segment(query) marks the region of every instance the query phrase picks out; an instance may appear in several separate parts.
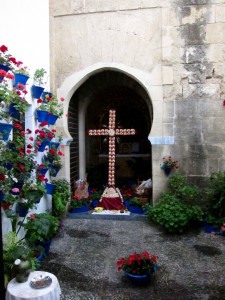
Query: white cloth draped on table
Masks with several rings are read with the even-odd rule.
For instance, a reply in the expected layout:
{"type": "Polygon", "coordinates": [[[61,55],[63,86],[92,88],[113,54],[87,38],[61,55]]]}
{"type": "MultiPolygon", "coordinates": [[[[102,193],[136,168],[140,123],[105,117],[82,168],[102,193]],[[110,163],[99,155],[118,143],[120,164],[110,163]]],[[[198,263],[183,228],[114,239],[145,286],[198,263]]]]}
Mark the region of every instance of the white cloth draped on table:
{"type": "Polygon", "coordinates": [[[58,280],[55,275],[48,272],[40,271],[34,271],[36,272],[31,272],[27,281],[23,283],[18,283],[15,278],[10,281],[7,287],[6,296],[6,300],[56,300],[60,300],[60,296],[61,292],[60,286],[58,280]],[[40,276],[44,277],[48,276],[52,279],[52,283],[47,287],[39,289],[35,289],[30,286],[30,281],[34,278],[35,278],[40,276]]]}

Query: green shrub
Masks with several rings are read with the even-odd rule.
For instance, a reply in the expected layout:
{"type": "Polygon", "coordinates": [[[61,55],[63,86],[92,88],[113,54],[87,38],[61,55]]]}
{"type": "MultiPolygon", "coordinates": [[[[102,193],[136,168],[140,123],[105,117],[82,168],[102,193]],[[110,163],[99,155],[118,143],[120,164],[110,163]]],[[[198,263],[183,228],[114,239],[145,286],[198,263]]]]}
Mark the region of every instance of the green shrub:
{"type": "Polygon", "coordinates": [[[197,186],[187,184],[184,176],[177,174],[170,177],[168,183],[168,191],[161,194],[159,199],[157,203],[153,206],[148,206],[147,211],[148,218],[154,222],[162,226],[166,231],[173,232],[181,232],[191,225],[193,221],[198,221],[202,220],[203,212],[200,206],[197,203],[201,200],[200,192],[197,186]]]}
{"type": "Polygon", "coordinates": [[[70,197],[70,184],[64,179],[60,179],[62,180],[56,180],[51,182],[54,184],[55,184],[55,188],[52,194],[52,204],[53,202],[52,211],[53,215],[57,217],[60,217],[64,215],[66,211],[66,206],[70,197]]]}
{"type": "Polygon", "coordinates": [[[208,184],[206,189],[205,190],[205,196],[207,200],[207,210],[209,214],[213,217],[217,219],[219,219],[225,216],[225,172],[219,172],[211,175],[210,179],[208,180],[208,184]]]}
{"type": "Polygon", "coordinates": [[[173,195],[172,194],[164,193],[161,197],[159,201],[153,206],[149,206],[147,214],[149,219],[158,224],[162,226],[166,231],[171,232],[182,232],[190,225],[192,221],[200,220],[202,215],[202,211],[200,207],[196,205],[190,206],[182,202],[173,195]]]}

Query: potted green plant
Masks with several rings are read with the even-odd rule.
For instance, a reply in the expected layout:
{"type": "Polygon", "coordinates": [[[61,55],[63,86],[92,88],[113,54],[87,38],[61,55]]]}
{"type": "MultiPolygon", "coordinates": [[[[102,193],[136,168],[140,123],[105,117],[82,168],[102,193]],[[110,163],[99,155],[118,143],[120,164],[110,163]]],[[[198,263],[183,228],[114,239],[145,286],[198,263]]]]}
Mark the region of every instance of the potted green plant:
{"type": "Polygon", "coordinates": [[[34,146],[39,152],[43,152],[45,150],[46,146],[49,146],[49,144],[52,138],[54,138],[55,134],[55,130],[51,130],[45,127],[44,128],[38,129],[35,130],[35,141],[34,146]]]}
{"type": "Polygon", "coordinates": [[[55,187],[52,194],[52,211],[54,216],[58,217],[58,218],[63,216],[66,212],[70,197],[71,193],[70,188],[70,184],[64,179],[60,179],[58,180],[53,180],[52,182],[55,186],[55,187]]]}
{"type": "Polygon", "coordinates": [[[59,227],[59,223],[58,219],[54,216],[47,213],[41,213],[39,214],[31,214],[28,218],[27,216],[27,221],[22,225],[26,231],[25,238],[29,245],[40,245],[45,248],[45,253],[48,254],[48,253],[52,238],[58,233],[59,227]]]}
{"type": "Polygon", "coordinates": [[[41,85],[45,84],[44,80],[45,74],[47,74],[46,70],[43,68],[38,68],[40,69],[36,69],[33,76],[34,83],[31,88],[33,98],[37,98],[37,99],[41,97],[43,90],[44,92],[44,87],[41,85]]]}
{"type": "Polygon", "coordinates": [[[25,66],[21,66],[24,64],[21,62],[19,63],[17,63],[17,68],[14,69],[14,81],[15,87],[19,88],[20,89],[24,89],[25,86],[30,76],[29,71],[29,69],[25,66]],[[20,84],[23,86],[19,87],[19,85],[20,84]]]}
{"type": "Polygon", "coordinates": [[[53,177],[55,177],[61,168],[62,166],[61,156],[64,156],[64,153],[61,151],[57,151],[57,149],[53,148],[48,151],[47,155],[45,155],[45,160],[49,161],[50,163],[50,175],[53,177]]]}
{"type": "Polygon", "coordinates": [[[16,271],[15,266],[14,264],[15,260],[19,259],[28,263],[29,267],[29,269],[34,270],[38,267],[38,262],[34,255],[34,254],[33,250],[29,247],[28,246],[25,240],[19,240],[17,235],[15,232],[11,231],[6,234],[5,237],[3,244],[3,249],[4,271],[4,277],[5,287],[7,286],[8,282],[16,276],[16,271]]]}
{"type": "Polygon", "coordinates": [[[130,199],[126,201],[125,200],[125,205],[128,209],[130,212],[135,213],[142,214],[144,213],[144,209],[145,207],[148,203],[147,199],[145,198],[140,198],[134,197],[130,199]]]}
{"type": "Polygon", "coordinates": [[[22,187],[21,194],[22,197],[28,200],[30,200],[34,202],[36,202],[46,193],[46,189],[45,185],[42,180],[38,180],[40,179],[29,177],[31,178],[26,179],[22,187]]]}
{"type": "Polygon", "coordinates": [[[91,202],[90,198],[85,198],[77,196],[73,196],[71,199],[70,206],[70,212],[72,213],[76,213],[85,212],[89,210],[89,206],[91,202]]]}
{"type": "Polygon", "coordinates": [[[120,258],[117,262],[118,271],[119,271],[123,270],[128,277],[132,280],[138,283],[144,283],[150,280],[152,276],[156,270],[157,266],[157,262],[158,256],[149,253],[149,252],[145,251],[141,253],[135,253],[130,255],[126,257],[120,258]]]}

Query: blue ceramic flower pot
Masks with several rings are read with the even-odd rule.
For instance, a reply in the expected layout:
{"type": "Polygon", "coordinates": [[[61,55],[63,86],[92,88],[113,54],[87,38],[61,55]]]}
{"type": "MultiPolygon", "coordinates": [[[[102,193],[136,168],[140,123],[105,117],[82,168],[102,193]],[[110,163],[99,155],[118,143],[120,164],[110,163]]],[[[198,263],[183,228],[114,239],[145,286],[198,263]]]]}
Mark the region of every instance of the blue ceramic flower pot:
{"type": "Polygon", "coordinates": [[[47,189],[46,194],[52,194],[53,190],[54,192],[55,185],[50,183],[46,183],[45,185],[46,187],[46,191],[47,189]]]}
{"type": "Polygon", "coordinates": [[[36,109],[36,113],[38,121],[39,122],[44,122],[48,120],[48,112],[47,111],[37,110],[36,109]]]}
{"type": "Polygon", "coordinates": [[[53,114],[48,114],[48,119],[47,120],[49,125],[55,125],[56,122],[58,118],[58,116],[53,114]]]}
{"type": "Polygon", "coordinates": [[[83,205],[82,207],[78,208],[71,208],[70,212],[73,213],[80,213],[89,211],[89,206],[87,205],[83,205]]]}
{"type": "Polygon", "coordinates": [[[27,82],[29,78],[30,77],[24,74],[22,74],[14,73],[14,82],[16,87],[19,83],[20,83],[24,85],[26,85],[27,82]]]}
{"type": "Polygon", "coordinates": [[[13,125],[11,124],[4,123],[0,123],[0,140],[8,140],[10,134],[13,127],[13,125]]]}
{"type": "Polygon", "coordinates": [[[44,90],[44,88],[42,87],[33,85],[31,88],[32,93],[32,97],[37,99],[41,97],[42,93],[44,90]]]}
{"type": "Polygon", "coordinates": [[[60,144],[61,143],[54,142],[50,142],[50,148],[53,149],[58,149],[58,148],[60,144]]]}
{"type": "Polygon", "coordinates": [[[39,147],[38,146],[38,151],[41,152],[43,152],[48,145],[49,147],[49,141],[43,141],[39,147]]]}
{"type": "MultiPolygon", "coordinates": [[[[0,70],[5,70],[3,71],[7,72],[11,69],[9,67],[4,65],[0,64],[0,70]]],[[[4,76],[2,76],[0,77],[0,81],[1,83],[4,78],[4,76]]]]}
{"type": "Polygon", "coordinates": [[[50,176],[55,177],[56,177],[58,173],[60,170],[60,168],[52,166],[50,168],[50,176]]]}
{"type": "Polygon", "coordinates": [[[132,282],[140,284],[146,283],[150,281],[152,277],[152,273],[149,273],[145,275],[136,275],[129,273],[127,273],[125,272],[126,275],[132,282]]]}
{"type": "Polygon", "coordinates": [[[47,94],[51,99],[53,95],[53,94],[49,92],[46,91],[42,93],[42,98],[44,103],[47,102],[46,99],[47,94]]]}

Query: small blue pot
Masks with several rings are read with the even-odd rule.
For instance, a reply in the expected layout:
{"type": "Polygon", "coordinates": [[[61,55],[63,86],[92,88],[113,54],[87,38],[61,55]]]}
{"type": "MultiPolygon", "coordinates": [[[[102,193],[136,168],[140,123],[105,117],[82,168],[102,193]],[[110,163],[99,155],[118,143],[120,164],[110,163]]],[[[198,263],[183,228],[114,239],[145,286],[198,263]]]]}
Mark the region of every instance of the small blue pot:
{"type": "Polygon", "coordinates": [[[14,73],[14,80],[15,86],[17,86],[19,82],[20,83],[24,85],[26,85],[26,84],[29,78],[29,76],[22,74],[14,73]]]}
{"type": "Polygon", "coordinates": [[[33,85],[31,88],[33,98],[36,98],[37,99],[41,97],[42,93],[44,90],[44,88],[42,87],[33,85]]]}
{"type": "Polygon", "coordinates": [[[55,125],[56,122],[58,118],[58,116],[53,114],[48,114],[48,119],[47,120],[49,125],[55,125]]]}
{"type": "Polygon", "coordinates": [[[43,152],[48,145],[49,147],[49,141],[43,141],[41,145],[38,147],[38,151],[41,152],[43,152]]]}
{"type": "Polygon", "coordinates": [[[13,125],[11,124],[4,123],[0,123],[0,140],[8,140],[10,134],[13,127],[13,125]]]}
{"type": "Polygon", "coordinates": [[[48,121],[48,112],[47,111],[37,110],[36,109],[36,113],[38,121],[39,122],[43,122],[48,121]]]}
{"type": "Polygon", "coordinates": [[[46,183],[45,185],[46,187],[46,191],[47,189],[46,194],[52,194],[53,190],[54,192],[55,185],[50,183],[46,183]]]}
{"type": "Polygon", "coordinates": [[[87,205],[83,205],[82,207],[78,208],[71,208],[70,212],[73,213],[80,213],[89,211],[89,206],[87,205]]]}

